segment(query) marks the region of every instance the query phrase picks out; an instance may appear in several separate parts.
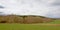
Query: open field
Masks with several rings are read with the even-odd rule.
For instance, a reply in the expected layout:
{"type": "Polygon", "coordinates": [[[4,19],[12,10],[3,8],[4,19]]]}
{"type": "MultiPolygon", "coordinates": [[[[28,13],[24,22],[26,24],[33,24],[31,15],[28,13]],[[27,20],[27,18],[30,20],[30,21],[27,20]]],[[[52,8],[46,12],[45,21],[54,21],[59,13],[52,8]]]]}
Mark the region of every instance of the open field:
{"type": "Polygon", "coordinates": [[[48,24],[50,25],[46,24],[48,25],[44,24],[46,25],[41,24],[43,25],[38,24],[40,25],[30,24],[0,24],[0,30],[60,30],[60,26],[48,24]]]}
{"type": "Polygon", "coordinates": [[[9,24],[5,23],[7,24],[0,24],[0,30],[60,30],[60,20],[55,20],[54,22],[48,23],[44,23],[32,24],[14,24],[16,23],[9,24]]]}
{"type": "Polygon", "coordinates": [[[53,24],[60,24],[60,20],[55,20],[51,22],[48,23],[53,24]]]}

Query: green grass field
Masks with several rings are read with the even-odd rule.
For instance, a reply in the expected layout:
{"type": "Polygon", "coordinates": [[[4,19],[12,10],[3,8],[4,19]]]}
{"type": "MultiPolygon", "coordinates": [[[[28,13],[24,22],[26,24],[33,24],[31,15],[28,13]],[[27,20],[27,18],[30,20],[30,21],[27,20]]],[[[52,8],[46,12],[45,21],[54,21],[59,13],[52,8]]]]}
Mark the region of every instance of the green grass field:
{"type": "Polygon", "coordinates": [[[60,24],[60,21],[60,20],[55,20],[54,22],[48,23],[42,23],[45,24],[45,25],[37,24],[0,24],[0,30],[60,30],[60,25],[59,26],[57,25],[46,25],[47,24],[60,24]]]}
{"type": "Polygon", "coordinates": [[[55,20],[52,22],[49,23],[51,24],[60,24],[60,20],[55,20]]]}

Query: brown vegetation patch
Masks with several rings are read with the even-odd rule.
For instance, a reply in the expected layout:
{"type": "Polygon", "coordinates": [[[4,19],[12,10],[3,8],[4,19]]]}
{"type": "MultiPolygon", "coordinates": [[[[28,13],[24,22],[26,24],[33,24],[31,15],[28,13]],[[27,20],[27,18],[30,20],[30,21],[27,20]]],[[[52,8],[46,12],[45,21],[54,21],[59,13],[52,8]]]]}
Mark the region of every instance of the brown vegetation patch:
{"type": "Polygon", "coordinates": [[[4,22],[5,21],[7,23],[28,23],[26,24],[35,23],[40,23],[51,22],[52,20],[53,19],[43,17],[41,16],[19,16],[13,15],[9,15],[7,16],[0,16],[0,22],[4,22]]]}

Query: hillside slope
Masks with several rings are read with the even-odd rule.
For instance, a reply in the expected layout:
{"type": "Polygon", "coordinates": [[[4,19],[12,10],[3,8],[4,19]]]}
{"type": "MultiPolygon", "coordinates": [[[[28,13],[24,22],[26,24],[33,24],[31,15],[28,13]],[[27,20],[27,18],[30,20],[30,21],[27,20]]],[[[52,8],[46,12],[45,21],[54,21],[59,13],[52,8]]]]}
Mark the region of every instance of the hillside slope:
{"type": "Polygon", "coordinates": [[[47,18],[42,16],[38,16],[30,15],[25,16],[15,15],[9,15],[5,16],[0,16],[0,23],[40,23],[47,22],[51,22],[53,20],[51,18],[47,18]]]}

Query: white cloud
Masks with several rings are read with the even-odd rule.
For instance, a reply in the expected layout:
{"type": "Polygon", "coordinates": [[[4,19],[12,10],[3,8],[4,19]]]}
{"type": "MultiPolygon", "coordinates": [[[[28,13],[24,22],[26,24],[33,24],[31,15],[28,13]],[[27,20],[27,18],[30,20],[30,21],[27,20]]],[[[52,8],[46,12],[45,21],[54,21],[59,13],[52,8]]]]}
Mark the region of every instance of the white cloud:
{"type": "MultiPolygon", "coordinates": [[[[43,15],[43,16],[49,16],[47,14],[53,15],[52,16],[56,16],[56,14],[60,14],[60,13],[59,13],[60,11],[59,10],[60,10],[60,5],[58,6],[58,4],[60,4],[60,1],[59,0],[0,0],[0,5],[4,6],[5,8],[4,9],[0,9],[0,11],[2,11],[5,12],[6,14],[10,14],[13,13],[13,14],[17,14],[17,15],[43,15]],[[57,11],[56,13],[55,11],[57,11]],[[57,6],[56,3],[57,3],[57,6]],[[57,2],[58,2],[58,3],[57,2]],[[50,12],[51,12],[51,13],[50,12]]],[[[57,15],[57,16],[59,16],[57,15]]]]}

